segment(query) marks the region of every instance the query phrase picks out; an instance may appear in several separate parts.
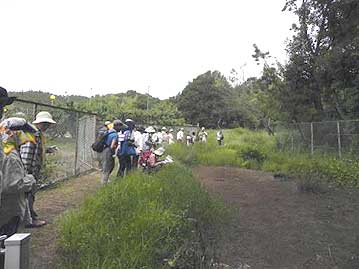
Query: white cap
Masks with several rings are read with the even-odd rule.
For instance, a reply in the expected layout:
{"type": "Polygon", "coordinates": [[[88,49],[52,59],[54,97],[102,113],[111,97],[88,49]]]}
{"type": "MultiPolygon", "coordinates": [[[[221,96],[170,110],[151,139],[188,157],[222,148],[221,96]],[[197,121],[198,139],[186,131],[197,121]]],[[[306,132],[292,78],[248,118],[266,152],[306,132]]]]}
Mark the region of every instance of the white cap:
{"type": "Polygon", "coordinates": [[[104,125],[106,125],[106,126],[111,124],[111,122],[109,121],[105,121],[104,125]]]}
{"type": "Polygon", "coordinates": [[[39,112],[36,116],[36,118],[34,122],[33,120],[33,124],[43,123],[47,123],[56,124],[56,123],[53,119],[51,114],[49,112],[45,111],[43,111],[39,112]]]}
{"type": "Polygon", "coordinates": [[[201,129],[202,131],[205,130],[205,127],[202,127],[201,129]]]}
{"type": "Polygon", "coordinates": [[[166,127],[162,127],[162,129],[160,130],[166,131],[168,129],[166,127]]]}

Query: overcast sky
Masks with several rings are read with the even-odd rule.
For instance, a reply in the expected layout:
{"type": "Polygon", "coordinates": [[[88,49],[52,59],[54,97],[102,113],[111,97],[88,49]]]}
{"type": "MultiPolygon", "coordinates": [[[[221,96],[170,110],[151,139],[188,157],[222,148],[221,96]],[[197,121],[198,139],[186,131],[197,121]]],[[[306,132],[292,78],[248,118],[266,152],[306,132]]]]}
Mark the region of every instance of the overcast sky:
{"type": "Polygon", "coordinates": [[[257,44],[261,50],[268,51],[281,62],[285,61],[285,40],[292,35],[289,30],[296,17],[287,12],[280,12],[286,0],[101,0],[0,0],[0,85],[11,91],[41,90],[59,94],[75,94],[89,96],[97,94],[124,92],[128,90],[134,90],[145,93],[149,85],[151,95],[162,98],[166,98],[177,94],[195,77],[209,70],[217,70],[228,76],[231,69],[235,68],[239,74],[240,78],[259,75],[260,71],[251,56],[253,52],[253,43],[257,44]]]}

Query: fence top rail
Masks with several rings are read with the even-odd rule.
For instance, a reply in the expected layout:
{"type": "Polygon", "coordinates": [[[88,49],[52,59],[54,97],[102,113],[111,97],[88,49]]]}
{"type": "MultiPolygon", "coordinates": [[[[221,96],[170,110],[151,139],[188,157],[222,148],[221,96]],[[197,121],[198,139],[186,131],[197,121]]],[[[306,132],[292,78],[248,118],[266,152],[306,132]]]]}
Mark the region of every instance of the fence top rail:
{"type": "Polygon", "coordinates": [[[345,122],[359,122],[359,119],[351,119],[349,120],[337,120],[321,121],[305,122],[289,122],[279,121],[272,123],[275,124],[287,124],[285,125],[292,124],[309,124],[314,123],[312,124],[324,123],[328,123],[345,122]]]}
{"type": "Polygon", "coordinates": [[[20,102],[25,103],[37,105],[51,108],[58,109],[66,111],[73,112],[81,113],[91,115],[98,116],[98,114],[93,112],[85,111],[83,111],[75,109],[68,108],[46,104],[38,102],[17,98],[13,101],[18,102],[20,102]]]}

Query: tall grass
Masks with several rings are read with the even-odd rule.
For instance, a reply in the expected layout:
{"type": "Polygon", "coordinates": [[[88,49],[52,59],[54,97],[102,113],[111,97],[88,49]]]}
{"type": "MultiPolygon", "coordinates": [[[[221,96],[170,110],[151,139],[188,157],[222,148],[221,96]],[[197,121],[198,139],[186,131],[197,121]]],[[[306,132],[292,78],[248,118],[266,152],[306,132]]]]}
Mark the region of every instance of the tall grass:
{"type": "Polygon", "coordinates": [[[339,160],[335,156],[319,154],[313,155],[306,153],[297,153],[286,151],[278,151],[276,137],[270,136],[266,133],[262,131],[253,131],[240,128],[224,131],[225,141],[225,146],[219,146],[216,144],[214,131],[209,131],[209,143],[204,145],[202,144],[196,144],[192,146],[188,146],[181,144],[172,145],[168,148],[168,152],[188,165],[196,165],[200,164],[218,166],[233,166],[261,170],[290,175],[296,177],[310,177],[317,175],[337,184],[355,187],[359,187],[359,160],[351,157],[345,158],[339,160]]]}
{"type": "Polygon", "coordinates": [[[59,246],[63,268],[205,268],[214,256],[215,242],[212,238],[219,233],[221,226],[230,214],[222,202],[211,197],[194,178],[190,170],[179,164],[173,164],[162,169],[159,173],[148,175],[140,172],[134,173],[123,179],[114,182],[99,190],[97,194],[88,198],[80,208],[65,215],[60,221],[60,235],[59,246]]]}

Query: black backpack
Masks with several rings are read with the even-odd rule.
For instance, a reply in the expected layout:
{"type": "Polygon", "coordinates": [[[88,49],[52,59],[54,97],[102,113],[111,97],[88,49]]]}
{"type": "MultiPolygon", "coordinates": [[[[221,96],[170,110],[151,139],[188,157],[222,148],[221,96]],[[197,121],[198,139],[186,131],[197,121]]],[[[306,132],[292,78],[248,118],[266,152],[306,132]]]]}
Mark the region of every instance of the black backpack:
{"type": "Polygon", "coordinates": [[[101,153],[107,146],[105,142],[107,137],[110,132],[106,131],[107,132],[100,133],[97,137],[95,141],[91,146],[92,150],[96,152],[101,153]]]}

